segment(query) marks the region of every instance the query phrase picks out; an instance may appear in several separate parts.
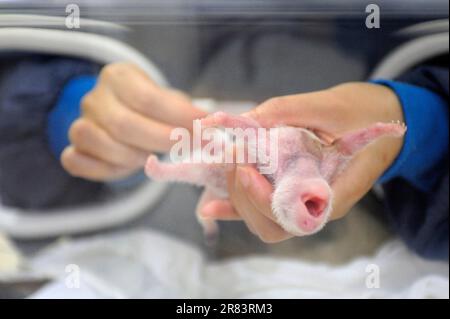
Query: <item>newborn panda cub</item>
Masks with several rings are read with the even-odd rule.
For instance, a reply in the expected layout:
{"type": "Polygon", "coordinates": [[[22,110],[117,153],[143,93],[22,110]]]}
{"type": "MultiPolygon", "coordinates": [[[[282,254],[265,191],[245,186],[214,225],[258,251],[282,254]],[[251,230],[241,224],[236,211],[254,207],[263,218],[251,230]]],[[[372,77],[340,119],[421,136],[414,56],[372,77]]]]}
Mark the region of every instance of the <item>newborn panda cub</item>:
{"type": "MultiPolygon", "coordinates": [[[[257,143],[266,143],[270,154],[269,160],[276,164],[276,169],[271,173],[264,172],[262,164],[257,161],[253,165],[273,184],[272,205],[272,211],[279,225],[288,232],[297,236],[309,235],[319,231],[325,224],[329,218],[332,206],[333,194],[330,186],[344,169],[354,155],[370,143],[384,136],[399,137],[405,135],[406,129],[405,124],[395,123],[376,123],[368,127],[348,133],[331,143],[325,143],[311,131],[304,128],[285,126],[279,126],[269,130],[276,130],[277,142],[277,151],[271,153],[267,135],[263,140],[258,134],[257,143]]],[[[205,232],[206,237],[212,239],[218,231],[217,222],[207,219],[203,219],[199,214],[203,206],[215,201],[223,201],[228,199],[226,180],[226,173],[234,164],[195,162],[191,158],[175,163],[161,163],[156,156],[150,156],[147,162],[145,170],[147,175],[154,180],[185,182],[205,187],[197,207],[197,216],[205,232]]],[[[261,129],[260,124],[247,117],[230,115],[222,112],[218,112],[200,120],[202,129],[213,128],[222,128],[261,129]]],[[[228,148],[226,152],[232,151],[243,145],[236,145],[236,138],[232,143],[232,149],[228,148]]],[[[252,148],[255,153],[255,146],[248,143],[247,148],[252,148]]],[[[193,150],[192,157],[197,150],[193,150]]],[[[269,165],[265,162],[264,167],[269,165]]]]}

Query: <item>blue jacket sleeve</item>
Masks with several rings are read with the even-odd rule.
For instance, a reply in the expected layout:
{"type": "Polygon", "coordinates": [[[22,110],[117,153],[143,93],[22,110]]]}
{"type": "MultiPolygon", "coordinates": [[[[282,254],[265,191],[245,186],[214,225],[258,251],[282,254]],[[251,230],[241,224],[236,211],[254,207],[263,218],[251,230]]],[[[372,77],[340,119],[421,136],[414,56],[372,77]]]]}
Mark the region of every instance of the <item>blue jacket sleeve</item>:
{"type": "Polygon", "coordinates": [[[449,135],[448,101],[449,97],[449,77],[448,66],[444,67],[424,65],[404,74],[395,81],[386,81],[382,80],[374,82],[390,87],[398,96],[402,106],[406,123],[408,127],[403,148],[394,163],[385,173],[380,180],[384,191],[384,197],[389,219],[395,231],[413,251],[424,257],[433,259],[448,260],[449,254],[449,155],[448,151],[449,135]]]}
{"type": "Polygon", "coordinates": [[[71,79],[62,89],[56,104],[52,110],[49,113],[47,118],[46,133],[50,149],[56,158],[59,158],[64,149],[69,143],[68,132],[71,125],[80,115],[80,106],[83,96],[88,92],[93,89],[96,83],[96,77],[91,75],[83,75],[71,79]]]}
{"type": "Polygon", "coordinates": [[[448,102],[441,96],[427,89],[406,83],[384,80],[377,80],[372,82],[383,85],[392,89],[396,94],[400,100],[407,129],[402,150],[395,161],[379,180],[380,183],[386,183],[394,178],[401,177],[420,190],[426,192],[431,192],[443,173],[437,168],[448,151],[449,139],[449,135],[448,102]]]}

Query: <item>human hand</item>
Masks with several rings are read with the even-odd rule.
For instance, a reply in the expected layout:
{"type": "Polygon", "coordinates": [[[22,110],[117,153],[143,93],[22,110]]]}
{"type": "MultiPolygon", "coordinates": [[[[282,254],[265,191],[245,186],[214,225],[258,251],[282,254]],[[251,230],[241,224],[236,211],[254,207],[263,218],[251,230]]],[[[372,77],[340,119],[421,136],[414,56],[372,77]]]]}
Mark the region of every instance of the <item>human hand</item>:
{"type": "Polygon", "coordinates": [[[155,83],[140,69],[136,66],[128,63],[114,63],[104,67],[101,72],[96,87],[84,97],[81,104],[82,110],[82,116],[72,124],[69,133],[71,145],[66,148],[61,156],[62,165],[72,175],[92,180],[101,181],[119,179],[129,175],[143,166],[148,156],[154,152],[168,152],[173,142],[169,139],[171,130],[176,127],[192,128],[193,119],[202,117],[207,114],[193,106],[189,98],[181,92],[171,89],[162,87],[155,83]]]}
{"type": "MultiPolygon", "coordinates": [[[[347,83],[324,91],[280,97],[269,100],[248,113],[246,115],[256,120],[265,127],[272,127],[280,124],[307,128],[313,131],[324,140],[330,143],[347,132],[365,127],[377,122],[404,121],[401,106],[396,96],[390,89],[379,85],[363,83],[347,83]]],[[[277,224],[271,209],[271,195],[273,191],[272,185],[252,167],[238,166],[228,177],[228,189],[232,205],[208,205],[202,215],[212,219],[227,220],[242,219],[251,231],[257,235],[266,243],[278,242],[293,237],[277,224]]],[[[391,164],[397,156],[403,144],[403,139],[382,138],[365,148],[354,157],[345,171],[341,173],[331,186],[334,194],[331,220],[343,217],[357,201],[365,195],[376,181],[391,164]]]]}

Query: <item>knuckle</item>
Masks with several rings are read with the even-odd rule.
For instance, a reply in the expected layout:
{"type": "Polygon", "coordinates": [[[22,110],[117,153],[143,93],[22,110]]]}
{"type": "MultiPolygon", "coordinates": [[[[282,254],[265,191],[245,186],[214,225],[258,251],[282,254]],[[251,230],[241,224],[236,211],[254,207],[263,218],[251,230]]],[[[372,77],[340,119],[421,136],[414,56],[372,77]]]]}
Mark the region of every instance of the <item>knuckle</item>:
{"type": "Polygon", "coordinates": [[[124,74],[131,71],[134,71],[134,68],[132,64],[127,62],[114,62],[104,66],[100,72],[100,78],[104,80],[107,80],[113,78],[119,77],[124,74]]]}
{"type": "Polygon", "coordinates": [[[81,104],[81,109],[83,114],[85,114],[87,113],[95,106],[96,102],[95,96],[92,91],[83,97],[80,104],[81,104]]]}
{"type": "Polygon", "coordinates": [[[105,80],[109,79],[116,76],[116,74],[120,71],[121,65],[121,63],[112,63],[103,67],[101,71],[100,72],[100,79],[105,80]]]}
{"type": "Polygon", "coordinates": [[[155,95],[157,94],[156,90],[152,87],[150,87],[143,82],[138,81],[136,82],[135,91],[135,98],[136,102],[141,108],[144,107],[151,105],[155,100],[155,95]]]}
{"type": "Polygon", "coordinates": [[[69,140],[74,144],[78,144],[83,141],[87,138],[90,132],[90,129],[88,124],[85,120],[81,119],[77,119],[71,126],[69,130],[69,140]]]}
{"type": "Polygon", "coordinates": [[[281,109],[287,105],[286,97],[274,97],[272,98],[271,98],[264,103],[265,107],[270,107],[276,109],[281,109]]]}
{"type": "Polygon", "coordinates": [[[130,127],[130,121],[124,112],[117,110],[116,112],[112,113],[108,122],[109,124],[107,130],[113,137],[117,139],[123,136],[124,132],[127,132],[129,127],[130,127]]]}
{"type": "Polygon", "coordinates": [[[77,157],[75,151],[67,149],[66,150],[65,149],[61,155],[61,156],[60,160],[63,167],[70,175],[75,176],[81,176],[80,167],[78,164],[77,157]]]}
{"type": "Polygon", "coordinates": [[[288,97],[282,96],[280,97],[273,97],[269,99],[264,102],[258,107],[257,107],[252,111],[253,115],[252,117],[257,121],[261,119],[267,119],[269,113],[271,119],[277,119],[283,115],[286,111],[289,102],[288,97]]]}
{"type": "Polygon", "coordinates": [[[124,151],[116,153],[115,156],[116,165],[118,165],[123,168],[130,169],[134,169],[140,167],[142,163],[142,158],[137,152],[129,150],[124,150],[124,151]]]}
{"type": "Polygon", "coordinates": [[[141,68],[135,64],[130,62],[118,62],[117,64],[121,66],[123,68],[130,71],[141,73],[143,72],[141,68]]]}

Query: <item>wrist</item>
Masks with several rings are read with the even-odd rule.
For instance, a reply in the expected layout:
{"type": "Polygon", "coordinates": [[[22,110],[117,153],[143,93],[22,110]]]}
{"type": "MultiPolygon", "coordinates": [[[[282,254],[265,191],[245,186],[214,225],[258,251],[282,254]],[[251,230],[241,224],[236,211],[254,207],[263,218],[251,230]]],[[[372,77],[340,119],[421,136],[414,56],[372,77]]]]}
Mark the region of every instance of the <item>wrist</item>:
{"type": "MultiPolygon", "coordinates": [[[[345,111],[349,113],[349,126],[353,129],[371,125],[377,122],[383,122],[387,123],[395,121],[405,122],[403,108],[400,100],[396,93],[390,88],[384,85],[373,83],[353,82],[339,85],[330,89],[340,101],[339,103],[345,105],[345,111]]],[[[395,138],[383,139],[376,143],[378,145],[369,148],[367,151],[373,150],[370,154],[375,177],[374,182],[395,162],[402,150],[405,139],[405,135],[401,138],[395,138]]]]}
{"type": "Polygon", "coordinates": [[[335,86],[329,89],[341,101],[340,104],[345,104],[351,110],[353,118],[361,119],[361,123],[355,123],[362,125],[372,124],[376,122],[386,122],[397,121],[404,122],[404,116],[400,100],[395,93],[389,88],[383,85],[373,83],[357,82],[350,82],[335,86]]]}

